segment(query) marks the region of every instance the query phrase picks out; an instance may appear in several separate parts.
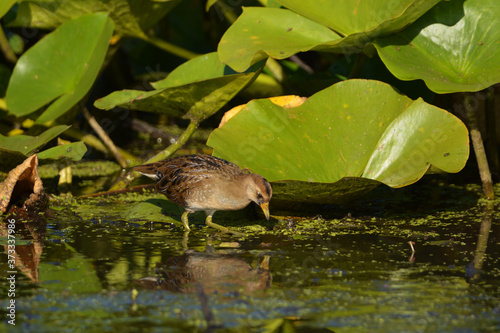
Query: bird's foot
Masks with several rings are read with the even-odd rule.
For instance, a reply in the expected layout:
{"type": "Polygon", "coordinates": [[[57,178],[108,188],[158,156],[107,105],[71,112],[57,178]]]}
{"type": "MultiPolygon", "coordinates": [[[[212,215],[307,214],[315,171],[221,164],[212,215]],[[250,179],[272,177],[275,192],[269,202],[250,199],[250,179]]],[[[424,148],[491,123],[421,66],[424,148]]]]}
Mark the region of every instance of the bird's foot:
{"type": "Polygon", "coordinates": [[[241,237],[246,237],[246,234],[235,231],[232,230],[228,228],[212,222],[212,220],[211,216],[207,216],[206,220],[205,221],[206,225],[213,228],[218,230],[224,233],[230,233],[236,236],[241,237]]]}

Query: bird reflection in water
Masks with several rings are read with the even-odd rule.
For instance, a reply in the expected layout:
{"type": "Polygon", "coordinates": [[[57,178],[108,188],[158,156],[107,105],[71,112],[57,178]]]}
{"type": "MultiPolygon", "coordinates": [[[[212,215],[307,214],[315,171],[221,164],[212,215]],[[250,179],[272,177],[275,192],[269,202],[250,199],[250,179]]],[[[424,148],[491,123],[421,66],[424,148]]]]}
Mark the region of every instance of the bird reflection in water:
{"type": "Polygon", "coordinates": [[[183,255],[171,258],[165,263],[158,263],[156,269],[157,276],[144,278],[134,281],[139,285],[147,289],[159,289],[187,293],[198,292],[200,285],[203,289],[206,294],[217,292],[223,293],[230,292],[237,292],[250,293],[270,287],[272,280],[272,276],[269,270],[269,256],[265,256],[259,267],[254,268],[246,261],[235,254],[224,254],[216,253],[211,246],[208,251],[202,252],[191,250],[187,250],[183,255]]]}

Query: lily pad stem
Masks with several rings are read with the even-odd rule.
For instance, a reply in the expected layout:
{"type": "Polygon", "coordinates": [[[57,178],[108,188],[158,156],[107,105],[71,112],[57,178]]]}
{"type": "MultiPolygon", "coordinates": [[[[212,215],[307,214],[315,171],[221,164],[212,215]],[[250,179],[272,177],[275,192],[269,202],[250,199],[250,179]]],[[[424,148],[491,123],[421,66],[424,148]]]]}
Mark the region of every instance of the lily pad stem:
{"type": "Polygon", "coordinates": [[[268,59],[265,66],[266,68],[274,77],[279,83],[283,83],[285,74],[284,73],[283,69],[278,61],[272,58],[268,58],[268,59]]]}
{"type": "Polygon", "coordinates": [[[489,167],[481,134],[478,128],[478,124],[476,115],[476,111],[473,105],[473,96],[469,93],[465,93],[464,103],[466,112],[471,139],[476,157],[478,165],[480,175],[483,187],[483,191],[487,199],[492,200],[494,199],[494,195],[493,184],[489,167]]]}
{"type": "Polygon", "coordinates": [[[17,57],[13,50],[12,49],[4,32],[2,27],[0,25],[0,47],[7,61],[14,64],[17,62],[17,57]]]}
{"type": "Polygon", "coordinates": [[[479,232],[478,239],[476,243],[476,250],[474,256],[473,264],[474,270],[474,274],[471,278],[471,282],[478,282],[480,279],[480,273],[483,267],[488,241],[489,235],[491,230],[494,208],[495,205],[493,201],[490,201],[485,204],[479,232]]]}
{"type": "Polygon", "coordinates": [[[122,168],[126,168],[127,164],[125,160],[116,146],[107,133],[100,125],[96,120],[94,116],[92,116],[86,107],[82,107],[82,112],[85,117],[90,125],[104,143],[115,158],[122,168]]]}
{"type": "Polygon", "coordinates": [[[222,20],[222,18],[221,14],[225,17],[227,21],[231,24],[235,22],[238,16],[234,13],[234,6],[231,6],[221,1],[218,1],[214,3],[214,7],[221,20],[222,20]]]}
{"type": "Polygon", "coordinates": [[[193,52],[180,47],[170,43],[162,39],[155,36],[150,36],[146,41],[163,50],[167,52],[175,55],[181,58],[188,60],[192,59],[198,56],[199,54],[193,52]]]}
{"type": "Polygon", "coordinates": [[[146,163],[151,163],[159,161],[165,159],[169,157],[186,143],[193,134],[198,127],[199,126],[199,122],[195,120],[191,120],[188,126],[178,139],[172,144],[167,148],[156,155],[149,159],[146,163]]]}

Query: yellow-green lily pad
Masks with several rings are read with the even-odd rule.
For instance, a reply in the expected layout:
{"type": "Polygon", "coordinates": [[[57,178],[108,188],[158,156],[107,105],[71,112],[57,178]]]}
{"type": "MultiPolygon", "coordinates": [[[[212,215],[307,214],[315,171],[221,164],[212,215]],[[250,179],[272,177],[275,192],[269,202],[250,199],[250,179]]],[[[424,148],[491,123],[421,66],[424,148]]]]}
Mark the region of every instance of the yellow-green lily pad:
{"type": "Polygon", "coordinates": [[[303,104],[293,108],[284,108],[266,99],[250,101],[244,108],[211,134],[207,144],[214,148],[214,155],[228,160],[262,175],[272,182],[285,181],[317,183],[320,188],[307,188],[309,194],[299,191],[291,198],[289,189],[282,193],[276,192],[276,196],[303,201],[322,202],[337,202],[335,186],[346,186],[345,182],[336,183],[345,178],[357,181],[357,191],[365,193],[367,187],[373,188],[373,180],[395,188],[409,185],[420,179],[432,167],[447,172],[458,172],[464,167],[469,155],[469,140],[467,128],[458,118],[446,111],[426,103],[421,99],[413,100],[399,93],[386,83],[369,80],[348,80],[334,85],[313,95],[303,104]],[[325,191],[325,184],[329,184],[332,195],[317,193],[325,191]],[[367,179],[366,186],[359,186],[360,181],[355,179],[367,179]]]}

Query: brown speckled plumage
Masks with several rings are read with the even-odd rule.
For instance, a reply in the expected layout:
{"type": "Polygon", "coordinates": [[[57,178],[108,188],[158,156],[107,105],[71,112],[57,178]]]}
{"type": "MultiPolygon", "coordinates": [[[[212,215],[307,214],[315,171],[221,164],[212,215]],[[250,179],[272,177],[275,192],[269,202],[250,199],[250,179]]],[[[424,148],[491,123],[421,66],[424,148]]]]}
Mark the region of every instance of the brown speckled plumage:
{"type": "Polygon", "coordinates": [[[237,165],[218,158],[206,155],[188,155],[169,159],[136,167],[133,169],[156,180],[156,186],[157,191],[164,194],[167,198],[175,203],[184,207],[186,211],[182,217],[184,227],[189,230],[187,214],[201,210],[207,213],[206,225],[228,232],[228,229],[212,223],[211,218],[214,212],[218,210],[236,210],[244,208],[252,201],[260,205],[265,214],[266,218],[269,218],[268,204],[272,195],[272,190],[268,181],[258,174],[246,173],[237,165]]]}

